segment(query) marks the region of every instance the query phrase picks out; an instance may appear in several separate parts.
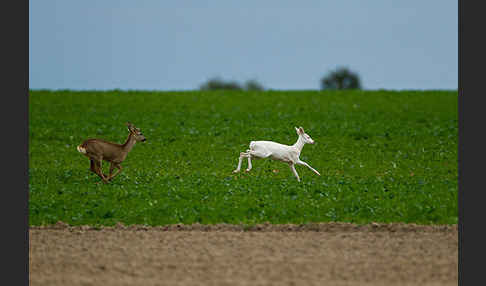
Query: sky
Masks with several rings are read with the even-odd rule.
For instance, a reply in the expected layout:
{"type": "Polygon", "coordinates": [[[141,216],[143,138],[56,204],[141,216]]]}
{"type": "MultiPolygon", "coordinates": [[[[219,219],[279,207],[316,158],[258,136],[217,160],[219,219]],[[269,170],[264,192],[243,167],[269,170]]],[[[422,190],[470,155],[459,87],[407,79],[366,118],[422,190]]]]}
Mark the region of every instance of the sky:
{"type": "Polygon", "coordinates": [[[196,90],[208,79],[217,77],[242,83],[248,80],[258,80],[266,89],[287,90],[316,90],[320,88],[320,79],[335,68],[343,66],[359,74],[363,88],[371,90],[382,89],[404,90],[458,89],[458,2],[450,0],[340,0],[329,1],[245,0],[194,1],[124,0],[29,0],[29,89],[113,90],[196,90]]]}

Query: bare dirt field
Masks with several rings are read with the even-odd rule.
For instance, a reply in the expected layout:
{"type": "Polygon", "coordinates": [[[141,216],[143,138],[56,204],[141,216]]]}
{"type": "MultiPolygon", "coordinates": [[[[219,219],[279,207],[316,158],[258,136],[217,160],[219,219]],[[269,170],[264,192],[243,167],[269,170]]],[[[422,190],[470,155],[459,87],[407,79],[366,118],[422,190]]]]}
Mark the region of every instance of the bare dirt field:
{"type": "Polygon", "coordinates": [[[60,223],[50,226],[29,228],[29,279],[32,286],[43,285],[219,285],[458,285],[458,226],[424,226],[405,224],[371,224],[361,226],[343,223],[329,223],[302,225],[273,225],[267,224],[249,227],[230,225],[175,225],[167,227],[123,226],[97,228],[81,226],[73,227],[60,223]]]}

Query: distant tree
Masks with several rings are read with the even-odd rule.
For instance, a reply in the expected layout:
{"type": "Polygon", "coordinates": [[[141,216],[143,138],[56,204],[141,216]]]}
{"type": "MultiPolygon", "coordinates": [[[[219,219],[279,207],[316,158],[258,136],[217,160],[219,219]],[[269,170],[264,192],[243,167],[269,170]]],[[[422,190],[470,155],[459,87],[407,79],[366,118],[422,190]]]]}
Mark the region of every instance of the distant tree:
{"type": "Polygon", "coordinates": [[[233,81],[225,81],[219,78],[212,78],[207,81],[207,82],[200,86],[200,90],[241,90],[242,88],[237,82],[233,81]]]}
{"type": "Polygon", "coordinates": [[[264,88],[258,81],[254,80],[247,80],[245,84],[245,89],[249,91],[260,91],[264,90],[264,88]]]}
{"type": "Polygon", "coordinates": [[[260,83],[255,80],[248,80],[243,86],[238,83],[239,82],[233,81],[225,81],[219,78],[212,78],[200,86],[200,90],[240,90],[259,91],[264,90],[264,88],[260,83]]]}
{"type": "Polygon", "coordinates": [[[347,68],[343,67],[339,67],[335,70],[330,72],[325,76],[321,80],[321,90],[330,89],[361,89],[361,85],[359,75],[356,73],[351,71],[347,68]]]}

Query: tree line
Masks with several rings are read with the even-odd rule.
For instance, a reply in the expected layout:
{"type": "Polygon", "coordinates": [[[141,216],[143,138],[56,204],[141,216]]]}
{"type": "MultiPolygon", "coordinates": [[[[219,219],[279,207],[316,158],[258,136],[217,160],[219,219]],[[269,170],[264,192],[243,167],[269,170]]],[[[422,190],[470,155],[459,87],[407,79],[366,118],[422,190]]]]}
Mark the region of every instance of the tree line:
{"type": "MultiPolygon", "coordinates": [[[[353,71],[346,67],[339,67],[329,72],[320,79],[320,89],[323,90],[350,89],[361,89],[361,81],[358,73],[353,71]]],[[[217,77],[210,79],[201,85],[200,86],[200,90],[236,90],[259,91],[265,90],[265,87],[255,79],[249,80],[242,84],[241,84],[236,81],[227,81],[217,77]]]]}

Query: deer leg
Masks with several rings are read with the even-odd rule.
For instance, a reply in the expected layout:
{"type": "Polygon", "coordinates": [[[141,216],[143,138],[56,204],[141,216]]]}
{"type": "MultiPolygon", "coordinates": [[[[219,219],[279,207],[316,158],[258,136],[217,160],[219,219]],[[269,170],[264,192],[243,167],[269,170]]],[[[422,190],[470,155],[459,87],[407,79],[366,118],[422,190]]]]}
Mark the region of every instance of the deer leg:
{"type": "MultiPolygon", "coordinates": [[[[97,168],[97,166],[94,159],[90,159],[90,170],[94,173],[98,175],[99,175],[97,168]]],[[[97,184],[99,183],[98,181],[97,184]]]]}
{"type": "Polygon", "coordinates": [[[247,150],[248,155],[249,153],[248,160],[248,168],[245,170],[248,172],[252,169],[251,158],[260,158],[258,159],[268,158],[271,154],[270,152],[266,153],[252,150],[247,150]]]}
{"type": "Polygon", "coordinates": [[[309,164],[303,161],[299,160],[296,163],[300,165],[306,166],[307,167],[315,173],[320,176],[320,173],[309,165],[309,164]]]}
{"type": "Polygon", "coordinates": [[[112,162],[110,162],[109,174],[107,178],[108,181],[112,181],[110,180],[115,176],[112,176],[113,171],[115,168],[115,164],[112,162]]]}
{"type": "Polygon", "coordinates": [[[246,152],[241,152],[240,155],[237,168],[232,172],[234,173],[238,173],[240,170],[243,158],[245,157],[249,157],[249,154],[246,152]]]}
{"type": "Polygon", "coordinates": [[[250,152],[252,151],[248,149],[247,151],[246,149],[246,154],[249,154],[247,155],[248,165],[246,171],[247,172],[249,172],[252,168],[251,157],[250,152]]]}
{"type": "Polygon", "coordinates": [[[298,174],[295,168],[295,165],[293,163],[289,163],[289,165],[291,169],[298,181],[299,183],[300,181],[300,179],[298,174]]]}
{"type": "Polygon", "coordinates": [[[101,159],[100,161],[94,161],[94,165],[95,173],[101,178],[104,183],[107,183],[108,181],[102,171],[101,163],[101,159]]]}
{"type": "Polygon", "coordinates": [[[107,177],[111,177],[114,169],[115,169],[115,166],[113,162],[110,162],[109,176],[107,177]]]}
{"type": "Polygon", "coordinates": [[[248,172],[252,169],[251,156],[248,156],[247,160],[248,158],[248,166],[246,170],[248,172]]]}
{"type": "Polygon", "coordinates": [[[110,182],[114,177],[120,173],[122,169],[121,165],[112,163],[110,167],[110,177],[109,175],[108,179],[110,182]],[[111,174],[111,173],[114,168],[117,168],[116,172],[112,175],[111,174]]]}

